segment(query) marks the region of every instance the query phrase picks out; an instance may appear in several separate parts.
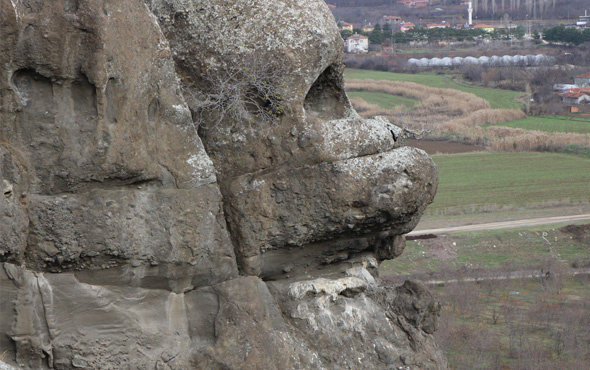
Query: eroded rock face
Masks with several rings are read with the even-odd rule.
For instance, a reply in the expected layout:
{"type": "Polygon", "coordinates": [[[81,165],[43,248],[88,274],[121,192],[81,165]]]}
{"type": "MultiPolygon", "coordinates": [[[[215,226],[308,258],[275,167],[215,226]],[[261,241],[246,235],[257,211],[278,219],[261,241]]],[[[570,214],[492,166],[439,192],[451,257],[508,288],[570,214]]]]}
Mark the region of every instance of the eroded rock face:
{"type": "Polygon", "coordinates": [[[398,289],[381,288],[377,274],[378,262],[402,254],[405,234],[413,228],[436,192],[437,170],[424,152],[404,146],[402,130],[383,119],[362,120],[351,108],[343,88],[341,39],[324,1],[113,0],[0,1],[0,190],[0,348],[8,350],[5,362],[31,368],[146,368],[169,369],[200,368],[382,368],[393,367],[444,368],[447,364],[431,338],[439,312],[435,301],[423,287],[409,283],[398,289]],[[211,99],[212,80],[238,71],[245,76],[261,74],[274,88],[271,98],[252,88],[260,95],[237,114],[225,114],[218,109],[203,112],[203,99],[211,99]],[[271,109],[270,119],[261,117],[251,105],[271,109]]]}
{"type": "Polygon", "coordinates": [[[333,18],[324,3],[316,1],[267,2],[263,1],[237,1],[222,7],[218,1],[191,1],[154,0],[147,1],[169,38],[173,56],[179,67],[188,95],[198,97],[188,102],[194,112],[198,112],[200,101],[209,89],[208,71],[214,69],[217,77],[239,74],[241,69],[254,69],[261,79],[268,77],[278,87],[283,111],[272,120],[262,119],[246,109],[242,115],[225,116],[199,131],[207,150],[220,173],[219,182],[225,201],[225,209],[241,268],[247,274],[268,276],[269,270],[292,269],[293,261],[287,266],[279,266],[280,259],[268,258],[267,251],[275,251],[284,257],[298,247],[310,251],[311,259],[296,251],[299,266],[318,265],[314,252],[318,249],[316,244],[344,238],[349,239],[372,235],[365,249],[374,246],[375,232],[386,231],[385,237],[407,233],[415,226],[424,209],[436,193],[437,173],[431,160],[424,152],[403,146],[403,131],[383,119],[361,120],[352,109],[344,93],[341,38],[333,25],[333,18]],[[256,65],[248,64],[250,58],[255,58],[256,65]]]}

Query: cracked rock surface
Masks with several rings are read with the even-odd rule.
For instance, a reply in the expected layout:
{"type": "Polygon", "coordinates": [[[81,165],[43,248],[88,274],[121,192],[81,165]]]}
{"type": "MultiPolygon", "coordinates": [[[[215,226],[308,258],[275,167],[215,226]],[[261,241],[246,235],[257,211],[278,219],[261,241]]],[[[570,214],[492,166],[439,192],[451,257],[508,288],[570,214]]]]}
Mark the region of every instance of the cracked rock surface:
{"type": "MultiPolygon", "coordinates": [[[[379,261],[400,256],[406,244],[403,235],[413,229],[437,191],[437,169],[423,151],[404,146],[404,131],[382,118],[363,120],[354,112],[344,92],[341,38],[326,4],[319,0],[269,1],[255,0],[0,0],[0,260],[0,347],[5,354],[0,368],[63,369],[162,369],[447,368],[446,360],[432,338],[441,308],[425,287],[411,281],[398,288],[383,286],[377,274],[379,261]],[[269,121],[246,109],[238,115],[202,111],[202,99],[211,91],[211,77],[250,69],[271,82],[280,105],[269,121]]],[[[267,104],[269,97],[262,94],[252,104],[267,104]]]]}

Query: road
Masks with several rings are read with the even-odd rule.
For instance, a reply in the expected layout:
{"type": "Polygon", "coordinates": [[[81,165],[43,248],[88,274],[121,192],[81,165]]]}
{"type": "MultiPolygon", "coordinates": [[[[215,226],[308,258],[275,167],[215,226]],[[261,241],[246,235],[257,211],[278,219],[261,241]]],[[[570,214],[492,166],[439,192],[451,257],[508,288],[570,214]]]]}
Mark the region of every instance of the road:
{"type": "Polygon", "coordinates": [[[406,235],[413,236],[432,234],[436,235],[471,231],[492,230],[510,228],[526,227],[559,223],[565,223],[590,220],[590,214],[581,214],[583,215],[563,216],[538,218],[532,219],[518,220],[479,224],[433,229],[415,230],[406,235]]]}
{"type": "MultiPolygon", "coordinates": [[[[438,279],[425,279],[417,276],[395,275],[384,275],[383,279],[396,283],[400,283],[409,278],[415,280],[417,280],[428,285],[437,285],[450,283],[469,282],[479,282],[501,280],[507,280],[533,278],[543,278],[548,279],[553,275],[555,275],[555,271],[551,275],[551,271],[529,270],[517,270],[519,271],[495,272],[485,272],[481,273],[473,272],[474,275],[461,277],[462,278],[438,279]]],[[[560,274],[569,276],[584,275],[590,275],[590,268],[573,268],[558,272],[560,274]]]]}

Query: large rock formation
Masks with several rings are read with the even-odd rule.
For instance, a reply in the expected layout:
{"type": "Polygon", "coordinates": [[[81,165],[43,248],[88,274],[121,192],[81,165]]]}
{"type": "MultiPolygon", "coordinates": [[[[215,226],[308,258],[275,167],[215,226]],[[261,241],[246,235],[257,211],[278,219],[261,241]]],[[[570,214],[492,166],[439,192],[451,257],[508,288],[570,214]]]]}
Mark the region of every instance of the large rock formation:
{"type": "Polygon", "coordinates": [[[437,170],[426,153],[403,145],[403,131],[383,119],[361,120],[352,109],[343,90],[341,38],[323,1],[116,0],[0,0],[0,189],[0,346],[7,363],[30,368],[139,368],[175,369],[196,368],[446,368],[446,361],[432,340],[440,307],[424,287],[410,282],[399,288],[380,287],[376,269],[380,260],[398,257],[405,245],[403,235],[413,228],[436,192],[437,170]]]}

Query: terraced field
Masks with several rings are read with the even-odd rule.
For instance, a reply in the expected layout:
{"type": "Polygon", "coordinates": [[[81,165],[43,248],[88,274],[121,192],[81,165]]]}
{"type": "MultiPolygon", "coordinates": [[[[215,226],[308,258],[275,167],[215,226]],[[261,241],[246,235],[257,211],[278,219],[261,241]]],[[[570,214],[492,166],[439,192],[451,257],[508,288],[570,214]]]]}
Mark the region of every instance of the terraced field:
{"type": "Polygon", "coordinates": [[[390,109],[397,106],[402,105],[412,109],[418,100],[390,94],[377,92],[352,91],[347,93],[347,95],[352,98],[357,97],[361,98],[369,103],[379,105],[380,108],[385,109],[390,109]]]}
{"type": "Polygon", "coordinates": [[[528,117],[522,120],[508,122],[496,125],[497,126],[520,128],[528,130],[537,130],[551,133],[556,132],[573,133],[590,134],[590,119],[574,119],[563,116],[546,116],[542,117],[528,117]]]}
{"type": "Polygon", "coordinates": [[[412,82],[433,87],[454,89],[470,93],[487,100],[493,109],[521,109],[522,105],[519,101],[519,93],[512,91],[478,87],[474,87],[466,84],[459,84],[447,76],[428,74],[410,74],[351,69],[346,69],[344,74],[345,78],[358,79],[386,80],[393,81],[401,81],[412,82]]]}

